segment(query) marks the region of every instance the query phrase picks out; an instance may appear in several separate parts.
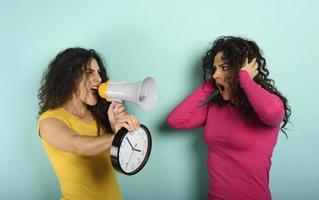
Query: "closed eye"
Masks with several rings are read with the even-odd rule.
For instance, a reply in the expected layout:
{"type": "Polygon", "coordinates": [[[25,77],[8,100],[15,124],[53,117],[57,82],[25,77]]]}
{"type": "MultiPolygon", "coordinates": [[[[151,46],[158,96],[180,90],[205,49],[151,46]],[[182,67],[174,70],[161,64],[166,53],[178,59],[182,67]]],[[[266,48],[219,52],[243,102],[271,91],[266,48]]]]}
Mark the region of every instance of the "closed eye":
{"type": "Polygon", "coordinates": [[[84,73],[89,74],[93,73],[94,71],[91,69],[85,69],[84,73]]]}
{"type": "MultiPolygon", "coordinates": [[[[83,72],[86,74],[90,75],[95,73],[95,71],[91,69],[87,69],[83,72]]],[[[97,72],[101,77],[102,71],[102,70],[98,70],[97,72]]]]}

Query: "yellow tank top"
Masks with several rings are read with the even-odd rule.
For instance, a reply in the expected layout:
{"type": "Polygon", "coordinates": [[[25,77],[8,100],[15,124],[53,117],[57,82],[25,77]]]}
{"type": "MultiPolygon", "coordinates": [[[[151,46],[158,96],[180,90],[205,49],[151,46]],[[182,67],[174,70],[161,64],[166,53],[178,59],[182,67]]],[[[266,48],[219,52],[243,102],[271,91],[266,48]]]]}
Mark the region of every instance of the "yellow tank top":
{"type": "MultiPolygon", "coordinates": [[[[59,150],[51,146],[42,139],[41,139],[49,159],[58,178],[62,195],[60,200],[122,200],[123,198],[117,182],[115,172],[111,164],[109,151],[97,156],[83,156],[59,150]]],[[[47,111],[41,114],[37,123],[46,118],[55,118],[61,120],[69,127],[81,135],[97,136],[97,127],[95,122],[89,123],[82,121],[61,107],[57,109],[47,111]]]]}

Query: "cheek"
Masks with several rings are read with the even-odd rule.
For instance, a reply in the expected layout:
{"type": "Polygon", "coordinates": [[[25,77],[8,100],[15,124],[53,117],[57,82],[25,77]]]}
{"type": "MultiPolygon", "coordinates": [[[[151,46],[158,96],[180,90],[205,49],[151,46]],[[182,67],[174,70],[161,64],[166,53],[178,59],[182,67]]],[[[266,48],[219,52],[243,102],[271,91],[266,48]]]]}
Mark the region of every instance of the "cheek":
{"type": "Polygon", "coordinates": [[[88,95],[88,90],[85,84],[80,84],[79,89],[80,96],[83,96],[81,97],[86,96],[88,95]]]}
{"type": "Polygon", "coordinates": [[[82,90],[86,90],[87,89],[89,84],[89,80],[87,79],[83,79],[83,80],[80,84],[80,86],[82,90]]]}
{"type": "Polygon", "coordinates": [[[222,80],[224,80],[224,86],[227,88],[231,87],[230,86],[230,78],[228,77],[226,77],[222,80]]]}
{"type": "Polygon", "coordinates": [[[230,77],[226,75],[222,75],[222,79],[225,83],[229,83],[230,82],[229,78],[230,77]]]}
{"type": "Polygon", "coordinates": [[[225,73],[223,74],[224,80],[227,84],[228,83],[230,82],[231,77],[229,73],[225,73]]]}

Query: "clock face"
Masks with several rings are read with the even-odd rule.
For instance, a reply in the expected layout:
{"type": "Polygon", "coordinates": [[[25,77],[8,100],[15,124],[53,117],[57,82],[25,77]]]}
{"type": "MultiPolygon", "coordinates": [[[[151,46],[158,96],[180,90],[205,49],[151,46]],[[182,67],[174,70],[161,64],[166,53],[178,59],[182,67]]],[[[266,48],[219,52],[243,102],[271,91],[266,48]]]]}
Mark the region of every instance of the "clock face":
{"type": "Polygon", "coordinates": [[[135,131],[129,132],[125,129],[121,129],[116,135],[115,137],[121,137],[121,138],[113,141],[111,151],[111,155],[113,147],[112,165],[119,171],[129,175],[133,175],[142,169],[146,163],[150,154],[151,148],[151,137],[149,132],[147,128],[143,125],[141,125],[141,128],[135,131]],[[113,151],[116,150],[116,152],[113,151]]]}

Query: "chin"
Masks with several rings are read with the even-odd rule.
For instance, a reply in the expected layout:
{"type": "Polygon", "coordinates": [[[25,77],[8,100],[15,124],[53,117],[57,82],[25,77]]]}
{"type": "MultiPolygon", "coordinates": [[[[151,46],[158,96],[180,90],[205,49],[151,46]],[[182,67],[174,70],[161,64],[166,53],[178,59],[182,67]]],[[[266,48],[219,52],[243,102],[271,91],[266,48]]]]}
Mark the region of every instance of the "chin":
{"type": "Polygon", "coordinates": [[[97,101],[90,101],[86,103],[87,105],[91,106],[95,106],[97,103],[97,101]]]}
{"type": "Polygon", "coordinates": [[[226,96],[224,96],[222,95],[223,100],[228,101],[232,100],[231,99],[230,97],[226,96]]]}

